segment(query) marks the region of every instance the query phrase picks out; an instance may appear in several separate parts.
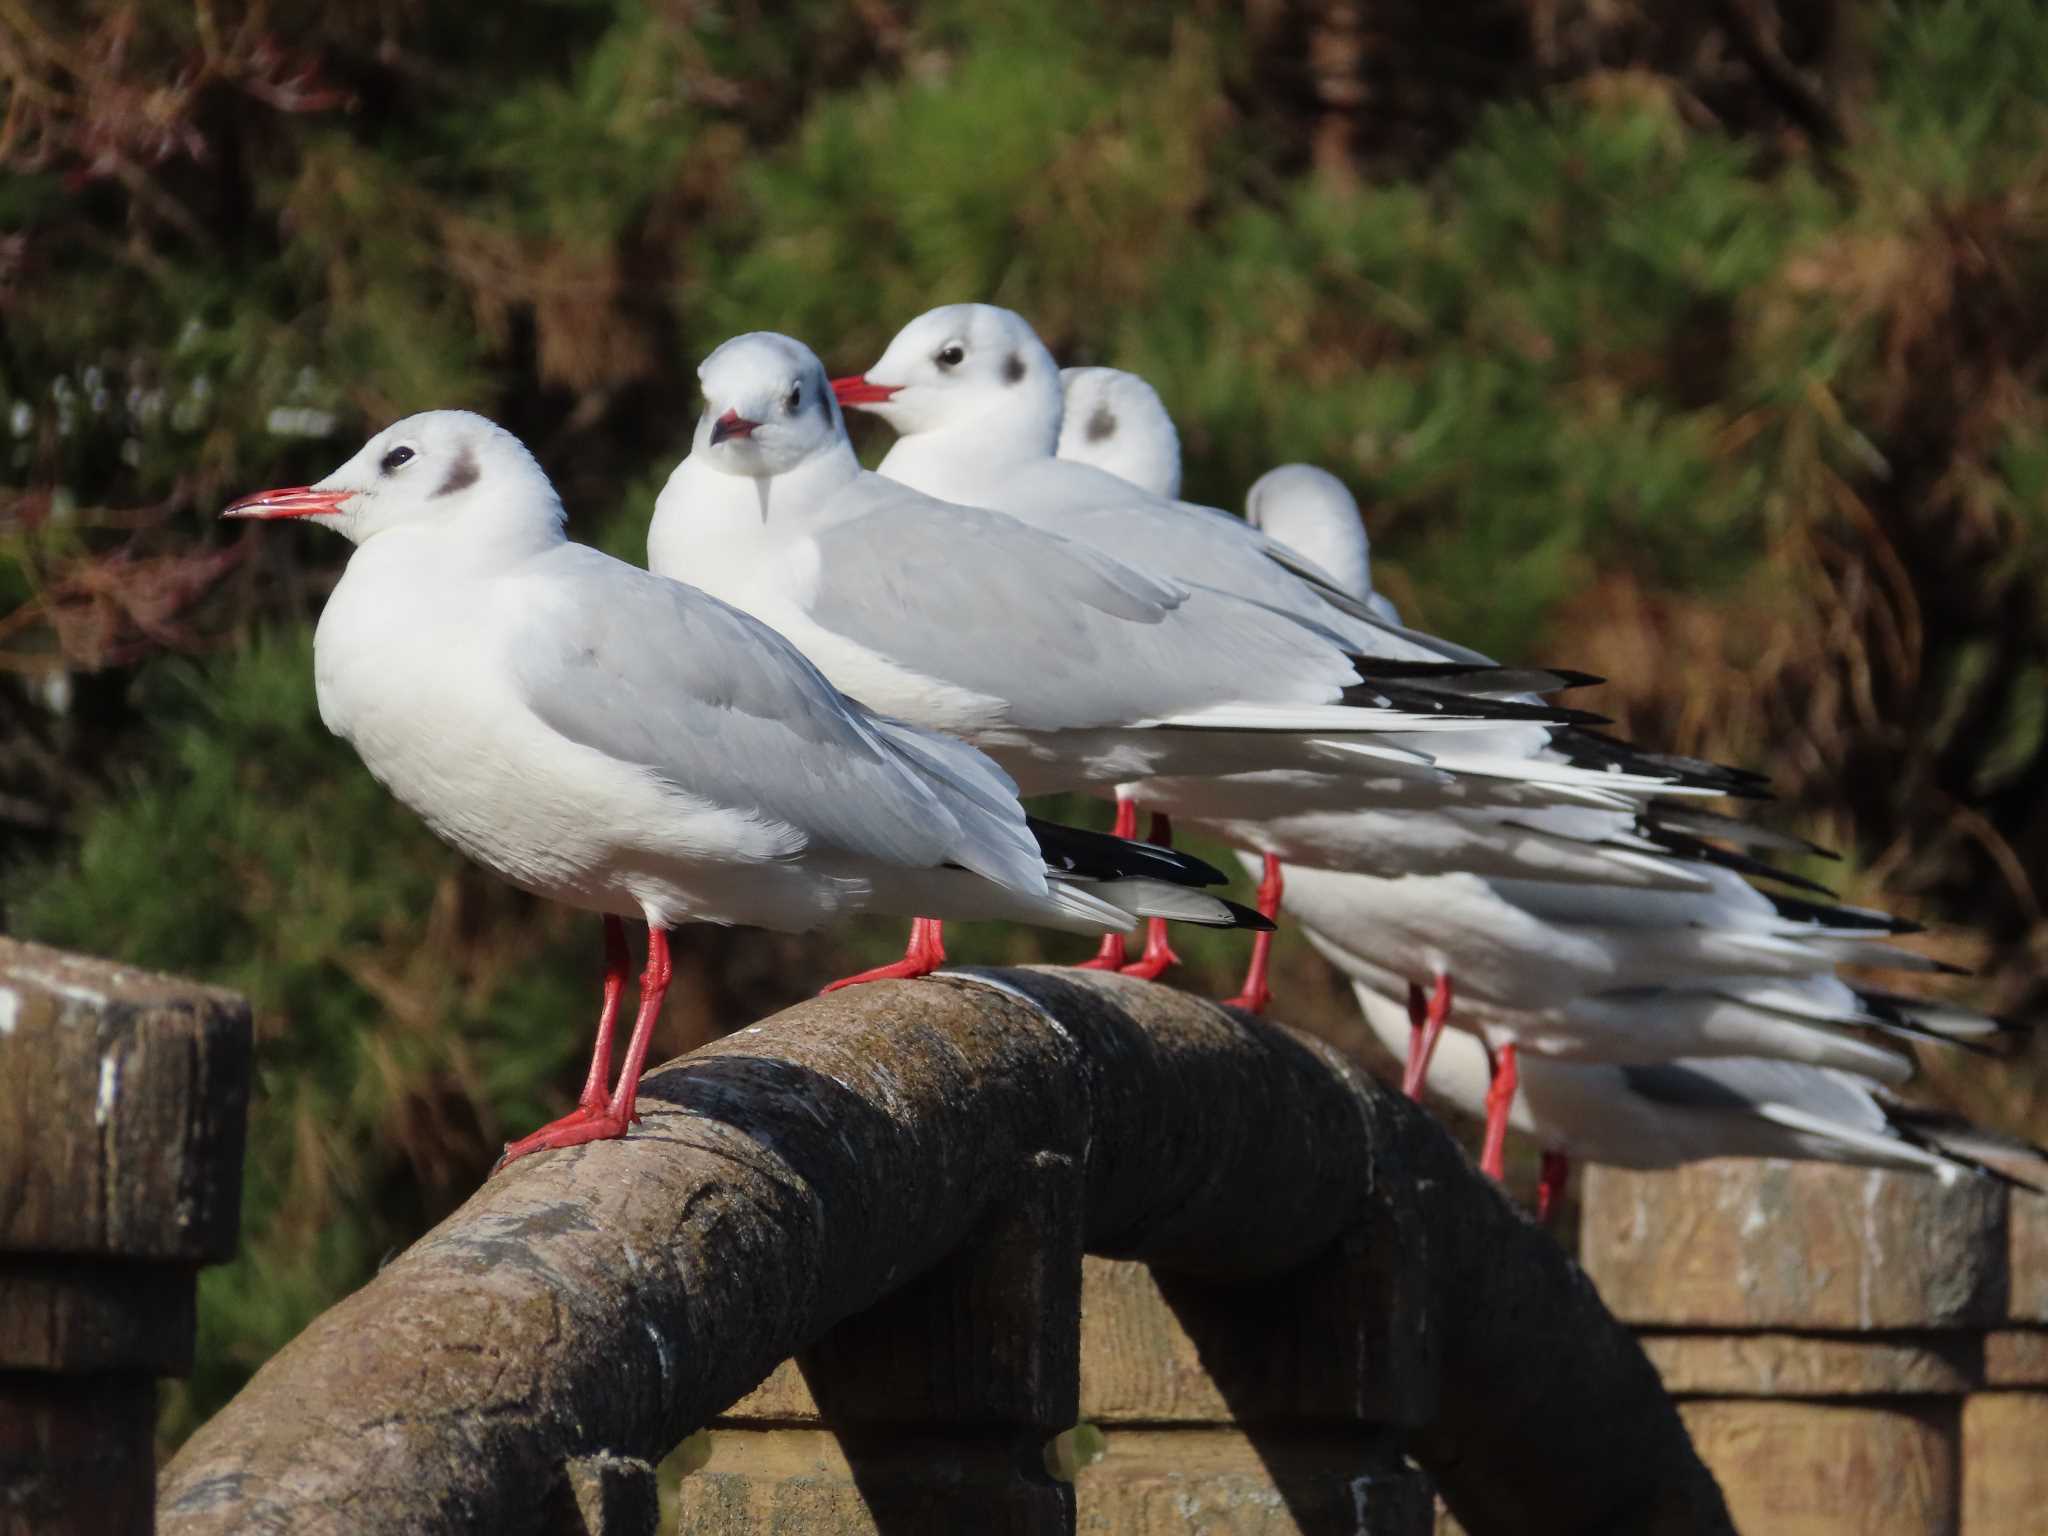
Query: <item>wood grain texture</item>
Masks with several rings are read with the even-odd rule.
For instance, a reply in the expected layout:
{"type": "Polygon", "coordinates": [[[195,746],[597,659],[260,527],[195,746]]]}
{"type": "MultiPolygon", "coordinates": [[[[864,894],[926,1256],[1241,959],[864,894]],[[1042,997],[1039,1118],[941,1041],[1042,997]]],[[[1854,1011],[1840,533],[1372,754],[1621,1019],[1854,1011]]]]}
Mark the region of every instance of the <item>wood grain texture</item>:
{"type": "Polygon", "coordinates": [[[1960,1329],[1993,1326],[2007,1315],[2008,1191],[1990,1179],[1966,1178],[1947,1184],[1924,1174],[1807,1163],[1719,1159],[1654,1174],[1589,1167],[1584,1185],[1580,1259],[1609,1306],[1626,1321],[1661,1327],[1805,1329],[1846,1331],[1960,1329]]]}
{"type": "Polygon", "coordinates": [[[238,1225],[242,1153],[250,1068],[250,1022],[247,1004],[230,992],[0,938],[0,1251],[215,1263],[232,1255],[238,1225]]]}
{"type": "Polygon", "coordinates": [[[155,1419],[155,1382],[148,1376],[60,1376],[35,1373],[0,1373],[0,1536],[148,1536],[154,1467],[150,1443],[155,1419]]]}
{"type": "Polygon", "coordinates": [[[1961,1536],[2015,1536],[2048,1528],[2048,1393],[1999,1392],[1974,1395],[1962,1407],[1962,1457],[1961,1536]]]}
{"type": "Polygon", "coordinates": [[[1314,1261],[1347,1232],[1421,1267],[1442,1374],[1437,1412],[1410,1445],[1473,1532],[1728,1532],[1725,1510],[1644,1356],[1574,1268],[1424,1115],[1322,1045],[1279,1026],[1141,981],[1043,969],[870,985],[807,1003],[650,1073],[640,1092],[644,1120],[628,1138],[523,1160],[289,1345],[165,1468],[158,1525],[165,1536],[532,1532],[565,1457],[603,1449],[654,1460],[831,1328],[935,1267],[1011,1201],[1037,1154],[1079,1147],[1082,1230],[1088,1250],[1144,1260],[1174,1276],[1253,1287],[1314,1261]]]}
{"type": "Polygon", "coordinates": [[[1678,1395],[1796,1398],[1828,1397],[1962,1395],[1984,1379],[1984,1348],[1979,1336],[1957,1332],[1843,1337],[1778,1333],[1652,1333],[1638,1336],[1668,1390],[1678,1395]]]}
{"type": "Polygon", "coordinates": [[[2048,1388],[2048,1329],[2010,1329],[1993,1331],[1983,1338],[1983,1384],[1990,1387],[2031,1387],[2048,1388]]]}
{"type": "Polygon", "coordinates": [[[1190,1530],[1223,1536],[1429,1536],[1434,1503],[1426,1476],[1405,1464],[1391,1436],[1310,1434],[1260,1439],[1235,1429],[1125,1429],[1109,1431],[1103,1456],[1076,1476],[1077,1530],[1087,1536],[1182,1536],[1190,1530]]]}
{"type": "Polygon", "coordinates": [[[1774,1400],[1715,1399],[1684,1403],[1684,1420],[1720,1480],[1738,1529],[1756,1536],[1932,1536],[1956,1529],[1958,1488],[1955,1447],[1960,1403],[1952,1399],[1847,1404],[1774,1400]]]}
{"type": "Polygon", "coordinates": [[[757,1536],[764,1532],[817,1533],[822,1536],[980,1536],[1059,1536],[1073,1529],[1074,1490],[1050,1477],[1035,1454],[1022,1454],[1010,1438],[890,1436],[873,1444],[821,1430],[780,1429],[765,1432],[727,1429],[712,1432],[709,1462],[682,1480],[680,1530],[695,1536],[757,1536]]]}
{"type": "Polygon", "coordinates": [[[251,1042],[249,1009],[238,997],[196,984],[0,938],[0,1536],[148,1536],[153,1515],[155,1377],[188,1371],[194,1345],[196,1267],[232,1253],[238,1221],[251,1042]]]}

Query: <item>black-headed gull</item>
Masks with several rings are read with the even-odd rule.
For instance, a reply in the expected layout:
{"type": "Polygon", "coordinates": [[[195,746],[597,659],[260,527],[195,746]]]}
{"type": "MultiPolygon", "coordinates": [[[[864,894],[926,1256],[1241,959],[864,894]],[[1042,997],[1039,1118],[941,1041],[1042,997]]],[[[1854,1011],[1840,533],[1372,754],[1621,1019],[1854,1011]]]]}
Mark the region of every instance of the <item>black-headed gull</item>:
{"type": "MultiPolygon", "coordinates": [[[[1537,702],[1438,694],[1425,685],[1360,678],[1359,658],[1329,629],[1242,598],[1155,576],[1096,549],[987,510],[947,504],[859,467],[820,362],[800,343],[772,333],[748,333],[717,348],[698,370],[706,402],[690,451],[661,491],[648,539],[650,569],[698,585],[775,626],[848,693],[876,709],[973,742],[1001,762],[1029,793],[1112,785],[1153,772],[1208,774],[1317,762],[1340,774],[1380,761],[1369,745],[1331,740],[1401,731],[1404,741],[1522,729],[1521,721],[1570,715],[1537,702]]],[[[1420,762],[1420,753],[1402,747],[1395,758],[1420,762]]]]}
{"type": "MultiPolygon", "coordinates": [[[[1977,1129],[1950,1115],[1904,1104],[1877,1081],[1839,1068],[1749,1057],[1682,1059],[1647,1065],[1532,1058],[1524,1060],[1504,1125],[1535,1140],[1544,1154],[1537,1215],[1547,1217],[1561,1201],[1571,1160],[1636,1169],[1661,1169],[1715,1157],[1806,1159],[1923,1170],[1949,1181],[1965,1172],[2011,1178],[1982,1159],[2042,1154],[1977,1129]]],[[[1444,1039],[1430,1082],[1430,1093],[1466,1119],[1485,1121],[1494,1084],[1485,1044],[1476,1036],[1459,1033],[1444,1039]]],[[[1398,1059],[1412,1025],[1396,978],[1388,974],[1376,982],[1353,979],[1354,994],[1373,1036],[1398,1059]]],[[[1662,1005],[1654,995],[1639,1004],[1646,1014],[1662,1005]]]]}
{"type": "MultiPolygon", "coordinates": [[[[1012,919],[1091,934],[1155,914],[1227,926],[1242,910],[1191,888],[1221,880],[1214,870],[1179,854],[1028,820],[1001,768],[962,743],[875,715],[838,692],[800,652],[765,624],[707,595],[567,540],[562,506],[546,475],[515,437],[478,415],[437,410],[390,425],[324,481],[239,499],[222,515],[251,518],[314,517],[358,546],[322,612],[314,641],[317,696],[324,723],[354,746],[371,773],[447,842],[517,886],[606,917],[607,972],[593,1063],[576,1112],[508,1147],[507,1156],[624,1135],[669,973],[667,931],[691,920],[802,932],[851,913],[1012,919]],[[650,935],[639,1008],[616,1089],[607,1094],[613,1030],[626,970],[623,917],[643,919],[650,935]]],[[[921,929],[923,949],[877,974],[917,974],[939,963],[934,933],[921,929]]]]}
{"type": "MultiPolygon", "coordinates": [[[[880,466],[881,475],[943,500],[996,510],[1114,555],[1126,556],[1169,578],[1250,599],[1337,632],[1385,681],[1400,678],[1483,695],[1497,690],[1486,664],[1437,641],[1392,630],[1327,571],[1228,512],[1158,496],[1090,463],[1057,457],[1066,409],[1058,365],[1023,317],[994,305],[958,304],[935,309],[907,324],[867,373],[833,381],[840,403],[879,415],[900,434],[880,466]]],[[[1149,385],[1123,394],[1129,408],[1170,424],[1149,385]]],[[[1581,675],[1553,672],[1537,691],[1565,685],[1581,675]]],[[[1164,450],[1147,444],[1146,457],[1164,459],[1164,450]]]]}
{"type": "Polygon", "coordinates": [[[1177,432],[1155,388],[1139,375],[1109,367],[1069,367],[1061,370],[1062,416],[1055,452],[1061,460],[1091,465],[1167,500],[1180,499],[1182,464],[1177,432]]]}
{"type": "Polygon", "coordinates": [[[1712,870],[1714,889],[1706,892],[1634,891],[1462,875],[1390,878],[1288,866],[1284,903],[1319,951],[1349,977],[1388,991],[1387,979],[1407,989],[1411,1024],[1404,1089],[1418,1098],[1449,1013],[1450,978],[1455,977],[1458,1023],[1482,1038],[1496,1067],[1482,1166],[1496,1175],[1517,1073],[1524,1055],[1641,1066],[1682,1057],[1750,1056],[1851,1070],[1879,1080],[1900,1081],[1910,1073],[1909,1059],[1861,1034],[1978,1047],[2002,1030],[2000,1022],[1955,1006],[1906,998],[1842,981],[1837,966],[1930,970],[1949,968],[1885,942],[1916,927],[1868,909],[1830,906],[1758,890],[1730,871],[1712,870]]]}
{"type": "MultiPolygon", "coordinates": [[[[1422,772],[1410,765],[1391,765],[1369,786],[1310,772],[1270,773],[1251,779],[1155,779],[1129,788],[1136,797],[1267,856],[1260,890],[1263,911],[1280,894],[1282,862],[1386,875],[1472,873],[1647,887],[1706,889],[1700,860],[1762,870],[1754,858],[1718,846],[1731,837],[1753,846],[1808,851],[1808,845],[1671,802],[1637,805],[1632,797],[1591,796],[1597,804],[1555,804],[1557,796],[1578,797],[1585,771],[1567,762],[1570,751],[1586,752],[1594,742],[1538,739],[1516,778],[1422,772]],[[1257,786],[1256,814],[1244,814],[1257,786]],[[1563,783],[1542,782],[1555,769],[1563,783]]],[[[1401,616],[1372,586],[1370,547],[1356,501],[1341,480],[1310,465],[1286,465],[1265,474],[1247,493],[1247,521],[1324,572],[1365,608],[1397,626],[1401,616]]],[[[1068,396],[1060,453],[1131,477],[1141,488],[1160,493],[1177,465],[1178,436],[1155,391],[1131,374],[1099,368],[1073,371],[1089,379],[1088,396],[1068,396]]],[[[1257,943],[1245,985],[1233,1002],[1256,1010],[1265,1004],[1269,941],[1257,943]]],[[[1439,1014],[1450,1005],[1447,984],[1431,1002],[1439,1014]]]]}

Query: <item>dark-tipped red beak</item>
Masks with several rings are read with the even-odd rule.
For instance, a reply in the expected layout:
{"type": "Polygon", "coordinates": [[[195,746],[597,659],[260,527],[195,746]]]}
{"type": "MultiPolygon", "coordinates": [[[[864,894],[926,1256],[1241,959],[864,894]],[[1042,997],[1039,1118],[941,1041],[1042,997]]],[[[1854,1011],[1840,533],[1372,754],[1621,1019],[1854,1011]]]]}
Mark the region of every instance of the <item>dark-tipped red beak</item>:
{"type": "Polygon", "coordinates": [[[348,490],[320,490],[306,485],[267,490],[234,501],[220,512],[223,518],[280,519],[335,513],[355,492],[348,490]]]}
{"type": "Polygon", "coordinates": [[[885,403],[903,387],[872,383],[864,376],[856,375],[833,380],[831,386],[838,401],[845,406],[859,406],[885,403]]]}
{"type": "Polygon", "coordinates": [[[731,438],[751,436],[760,423],[739,416],[735,410],[729,409],[714,421],[710,436],[710,443],[714,446],[731,438]]]}

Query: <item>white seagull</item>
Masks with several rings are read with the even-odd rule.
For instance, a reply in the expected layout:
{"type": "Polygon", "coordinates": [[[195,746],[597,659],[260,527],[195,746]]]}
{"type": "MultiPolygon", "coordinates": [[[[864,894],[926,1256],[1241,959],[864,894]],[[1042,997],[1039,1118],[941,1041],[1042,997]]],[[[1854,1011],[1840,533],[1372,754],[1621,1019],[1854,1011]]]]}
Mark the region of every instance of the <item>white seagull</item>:
{"type": "MultiPolygon", "coordinates": [[[[1110,553],[1141,552],[1148,566],[1176,579],[1232,593],[1339,632],[1372,685],[1408,684],[1532,705],[1529,695],[1592,679],[1547,669],[1505,670],[1474,652],[1392,625],[1375,604],[1352,594],[1337,574],[1230,514],[1157,495],[1170,478],[1163,466],[1178,456],[1170,421],[1142,380],[1116,386],[1109,419],[1099,419],[1093,386],[1078,399],[1085,412],[1068,421],[1058,366],[1022,316],[990,305],[962,304],[939,308],[909,322],[866,373],[833,382],[842,403],[880,415],[900,434],[880,473],[929,494],[997,510],[1110,553]],[[1118,438],[1117,464],[1139,466],[1148,484],[1139,487],[1096,465],[1118,438]],[[1098,452],[1056,457],[1061,441],[1086,445],[1090,420],[1099,426],[1098,452]],[[1124,425],[1140,416],[1164,425],[1157,442],[1124,425]]],[[[1617,808],[1652,794],[1754,794],[1757,778],[1685,759],[1655,756],[1589,732],[1531,723],[1459,741],[1386,739],[1371,793],[1318,794],[1333,781],[1297,777],[1266,780],[1254,815],[1378,805],[1412,809],[1416,796],[1456,783],[1463,798],[1495,782],[1511,804],[1581,803],[1617,808]],[[1408,750],[1405,761],[1387,756],[1389,748],[1408,750]]],[[[1193,775],[1212,779],[1232,765],[1210,760],[1193,775]]]]}
{"type": "Polygon", "coordinates": [[[1030,793],[1113,785],[1153,773],[1209,774],[1301,764],[1362,773],[1389,755],[1405,765],[1425,761],[1407,746],[1382,753],[1368,739],[1397,729],[1405,741],[1521,728],[1522,719],[1570,716],[1537,703],[1437,694],[1425,687],[1361,680],[1357,659],[1330,630],[1245,599],[1153,576],[1093,548],[989,511],[944,503],[860,468],[820,363],[802,344],[772,333],[750,333],[722,344],[699,369],[706,402],[691,448],[660,494],[648,538],[649,568],[702,588],[777,628],[843,690],[880,711],[971,741],[1000,761],[1030,793]]]}
{"type": "Polygon", "coordinates": [[[1319,951],[1351,979],[1385,991],[1406,986],[1410,1024],[1404,1090],[1418,1098],[1449,1016],[1454,976],[1459,1025],[1479,1035],[1494,1066],[1483,1167],[1496,1175],[1522,1057],[1647,1066],[1677,1058],[1758,1057],[1847,1070],[1890,1083],[1910,1076],[1910,1058],[1862,1037],[1866,1031],[1900,1039],[1979,1047],[2006,1026],[1968,1010],[1852,985],[1835,975],[1839,965],[1915,970],[1953,969],[1883,941],[1917,928],[1877,912],[1764,893],[1729,871],[1713,870],[1715,889],[1706,893],[1633,891],[1463,875],[1391,878],[1288,867],[1284,903],[1319,951]]]}
{"type": "MultiPolygon", "coordinates": [[[[1153,779],[1128,788],[1134,797],[1267,856],[1260,892],[1261,910],[1272,916],[1283,887],[1282,863],[1384,875],[1469,873],[1672,889],[1709,889],[1702,860],[1761,870],[1753,859],[1718,847],[1709,837],[1783,851],[1816,851],[1803,842],[1669,802],[1619,808],[1551,804],[1551,787],[1497,778],[1432,775],[1392,764],[1369,786],[1312,771],[1214,778],[1153,779]]],[[[1324,572],[1341,590],[1394,625],[1400,614],[1372,586],[1370,548],[1356,501],[1342,481],[1310,465],[1287,465],[1265,474],[1247,493],[1247,521],[1324,572]]],[[[1060,453],[1140,477],[1133,482],[1156,493],[1178,477],[1178,437],[1155,391],[1135,376],[1110,369],[1084,369],[1089,392],[1068,397],[1060,453]]],[[[1255,1010],[1264,1007],[1270,939],[1256,943],[1246,983],[1233,1002],[1255,1010]]],[[[1538,762],[1563,763],[1567,751],[1551,744],[1537,751],[1538,762]]],[[[1440,1012],[1450,1004],[1447,989],[1435,1004],[1440,1012]]]]}
{"type": "Polygon", "coordinates": [[[692,920],[802,932],[855,912],[1012,919],[1092,934],[1156,913],[1223,926],[1242,920],[1231,905],[1187,887],[1221,880],[1198,860],[1027,819],[1004,772],[969,746],[872,713],[838,693],[800,652],[766,625],[718,600],[568,541],[559,497],[518,439],[474,413],[438,410],[395,422],[320,483],[246,496],[223,511],[228,518],[314,518],[357,545],[317,624],[314,673],[323,722],[355,748],[373,775],[452,846],[523,889],[605,917],[607,966],[596,1048],[577,1110],[507,1148],[506,1157],[624,1135],[669,974],[667,932],[692,920]],[[623,917],[643,919],[650,938],[638,1012],[616,1089],[607,1094],[613,1029],[626,974],[623,917]]]}
{"type": "MultiPolygon", "coordinates": [[[[1877,1083],[1853,1072],[1803,1063],[1740,1057],[1693,1059],[1637,1065],[1530,1058],[1523,1063],[1504,1125],[1535,1140],[1543,1152],[1537,1211],[1542,1220],[1559,1206],[1573,1159],[1635,1169],[1662,1169],[1716,1157],[1807,1159],[1924,1170],[1949,1181],[1966,1172],[2013,1179],[1990,1160],[2042,1157],[2038,1150],[1994,1136],[1942,1112],[1905,1105],[1877,1083]]],[[[1485,1121],[1493,1085],[1486,1048],[1479,1038],[1459,1032],[1444,1040],[1430,1083],[1431,1093],[1465,1118],[1485,1121]]],[[[1352,988],[1371,1033],[1398,1059],[1411,1025],[1408,1011],[1397,997],[1400,981],[1389,974],[1376,982],[1354,979],[1352,988]]],[[[1645,998],[1646,1012],[1661,1004],[1645,998]]]]}
{"type": "Polygon", "coordinates": [[[1062,418],[1055,451],[1059,459],[1091,465],[1167,500],[1179,500],[1183,477],[1178,435],[1160,397],[1148,381],[1133,373],[1106,367],[1071,367],[1061,370],[1062,418]]]}

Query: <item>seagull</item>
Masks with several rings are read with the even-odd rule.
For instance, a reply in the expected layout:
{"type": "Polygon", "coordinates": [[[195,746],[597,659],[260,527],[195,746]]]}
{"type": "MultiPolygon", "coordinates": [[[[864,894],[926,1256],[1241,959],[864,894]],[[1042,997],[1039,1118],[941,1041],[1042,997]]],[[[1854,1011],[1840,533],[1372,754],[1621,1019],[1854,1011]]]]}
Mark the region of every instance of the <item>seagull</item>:
{"type": "MultiPolygon", "coordinates": [[[[765,624],[705,594],[568,541],[558,494],[518,438],[477,414],[434,410],[389,425],[324,481],[246,496],[223,510],[229,518],[314,518],[357,546],[322,612],[315,635],[315,687],[324,724],[356,749],[371,774],[455,848],[522,889],[604,917],[606,965],[595,1052],[576,1111],[508,1147],[504,1159],[624,1135],[670,973],[668,932],[691,921],[802,932],[856,912],[1024,921],[1084,934],[1129,927],[1142,914],[1227,926],[1259,920],[1197,889],[1223,877],[1188,856],[1027,818],[1001,768],[965,744],[873,713],[839,693],[798,650],[765,624]],[[638,1009],[617,1086],[608,1093],[613,1033],[628,968],[623,918],[644,920],[649,935],[638,1009]]],[[[933,925],[914,964],[869,975],[920,975],[941,961],[933,925]]]]}
{"type": "Polygon", "coordinates": [[[1090,465],[1167,500],[1178,500],[1183,479],[1178,434],[1155,388],[1138,374],[1107,367],[1071,367],[1061,370],[1062,414],[1055,455],[1063,460],[1090,465]]]}
{"type": "Polygon", "coordinates": [[[1463,875],[1389,878],[1288,866],[1284,901],[1316,949],[1356,983],[1407,988],[1409,1032],[1404,1091],[1418,1098],[1451,1010],[1421,1003],[1425,984],[1448,999],[1447,977],[1455,976],[1459,1024],[1479,1036],[1494,1067],[1481,1167],[1497,1176],[1522,1055],[1643,1067],[1678,1058],[1744,1055],[1847,1070],[1888,1083],[1910,1076],[1910,1059],[1860,1033],[1978,1048],[2009,1026],[1967,1010],[1849,984],[1835,975],[1838,965],[1952,972],[1954,968],[1887,943],[1917,926],[1868,909],[1828,905],[1759,890],[1730,871],[1715,871],[1709,892],[1638,891],[1463,875]]]}
{"type": "MultiPolygon", "coordinates": [[[[1153,773],[1205,774],[1317,763],[1340,775],[1377,760],[1369,741],[1397,729],[1405,742],[1573,717],[1537,702],[1439,694],[1427,686],[1362,679],[1359,658],[1329,629],[1250,600],[1143,572],[1099,550],[993,512],[943,502],[860,468],[821,363],[803,344],[773,333],[748,333],[719,346],[698,370],[706,401],[691,448],[661,491],[647,541],[649,569],[700,587],[780,630],[842,690],[885,713],[973,742],[1000,762],[1029,794],[1105,787],[1153,773]]],[[[1157,929],[1136,975],[1156,975],[1172,957],[1157,929]]],[[[1427,760],[1406,746],[1391,754],[1406,764],[1427,760]]]]}
{"type": "MultiPolygon", "coordinates": [[[[1177,464],[1177,439],[1155,392],[1134,377],[1114,387],[1115,401],[1095,455],[1056,457],[1061,442],[1086,444],[1096,392],[1085,391],[1069,419],[1058,366],[1027,322],[1013,312],[981,303],[942,306],[909,322],[866,373],[833,381],[841,403],[879,415],[899,433],[879,472],[931,495],[1001,511],[1111,554],[1142,550],[1148,566],[1173,579],[1223,590],[1336,630],[1359,657],[1361,673],[1376,684],[1402,680],[1529,706],[1531,695],[1598,680],[1552,669],[1503,669],[1477,653],[1390,623],[1383,604],[1353,594],[1339,575],[1230,513],[1167,498],[1169,459],[1177,464]],[[1145,465],[1146,485],[1135,485],[1089,461],[1118,441],[1117,463],[1145,465]]],[[[1622,808],[1651,794],[1707,797],[1762,793],[1758,777],[1686,759],[1650,754],[1592,732],[1531,722],[1450,744],[1390,738],[1374,743],[1384,788],[1494,782],[1511,788],[1510,804],[1580,803],[1622,808]]],[[[1346,808],[1371,801],[1351,791],[1331,800],[1335,779],[1297,776],[1266,781],[1256,815],[1346,808]]],[[[1212,779],[1230,766],[1211,762],[1195,776],[1212,779]]],[[[1140,798],[1128,784],[1119,801],[1140,798]]],[[[1250,983],[1238,1001],[1257,1000],[1250,983]]]]}
{"type": "MultiPolygon", "coordinates": [[[[1750,1057],[1683,1059],[1646,1065],[1529,1058],[1522,1068],[1504,1124],[1538,1142],[1543,1154],[1536,1209],[1541,1220],[1560,1207],[1571,1160],[1583,1160],[1636,1169],[1662,1169],[1716,1157],[1807,1159],[1924,1170],[1949,1182],[1968,1172],[2023,1183],[1986,1160],[2043,1154],[1991,1135],[1939,1111],[1907,1106],[1876,1081],[1841,1068],[1750,1057]]],[[[1486,1048],[1480,1038],[1460,1032],[1445,1041],[1430,1083],[1432,1093],[1462,1117],[1485,1120],[1493,1087],[1486,1048]]],[[[1410,1025],[1397,977],[1385,972],[1373,980],[1353,979],[1353,990],[1366,1024],[1384,1048],[1399,1057],[1410,1025]]],[[[1652,996],[1639,1005],[1647,1016],[1664,1002],[1652,996]]]]}
{"type": "MultiPolygon", "coordinates": [[[[1471,873],[1645,887],[1707,890],[1700,862],[1717,862],[1762,873],[1769,867],[1720,845],[1729,840],[1776,851],[1819,853],[1811,844],[1671,802],[1609,798],[1609,806],[1554,803],[1557,788],[1510,779],[1423,772],[1392,765],[1363,792],[1356,781],[1299,771],[1227,778],[1156,779],[1125,787],[1129,794],[1266,857],[1259,888],[1261,910],[1273,916],[1284,889],[1284,863],[1383,875],[1471,873]],[[1256,816],[1241,813],[1253,787],[1262,790],[1256,816]]],[[[1270,470],[1246,494],[1246,521],[1327,574],[1342,591],[1392,626],[1402,622],[1394,605],[1373,589],[1369,545],[1356,501],[1341,479],[1299,463],[1270,470]]],[[[1138,376],[1107,368],[1069,370],[1062,378],[1086,380],[1085,394],[1069,387],[1060,439],[1060,454],[1126,474],[1139,488],[1165,495],[1178,481],[1178,436],[1156,392],[1138,376]]],[[[1232,1002],[1257,1012],[1269,1002],[1266,980],[1270,938],[1256,942],[1247,981],[1232,1002]]],[[[1438,977],[1427,1006],[1441,1019],[1451,1004],[1451,980],[1438,977]]],[[[1567,752],[1545,745],[1538,759],[1563,764],[1567,752]]],[[[1730,791],[1747,790],[1747,781],[1727,781],[1730,791]]]]}
{"type": "MultiPolygon", "coordinates": [[[[1427,682],[1439,689],[1489,696],[1506,691],[1547,692],[1585,680],[1582,673],[1530,672],[1504,683],[1499,668],[1435,639],[1390,627],[1323,569],[1230,513],[1157,495],[1088,462],[1058,457],[1065,408],[1060,369],[1026,320],[1013,312],[982,303],[942,306],[910,322],[866,373],[832,381],[839,403],[881,416],[899,435],[879,467],[882,476],[947,501],[996,510],[1114,555],[1140,552],[1147,568],[1178,581],[1234,594],[1337,632],[1383,681],[1427,682]]],[[[1172,426],[1148,385],[1127,374],[1132,383],[1116,390],[1121,409],[1172,426]]],[[[1168,448],[1119,428],[1138,459],[1163,465],[1168,448]]]]}

